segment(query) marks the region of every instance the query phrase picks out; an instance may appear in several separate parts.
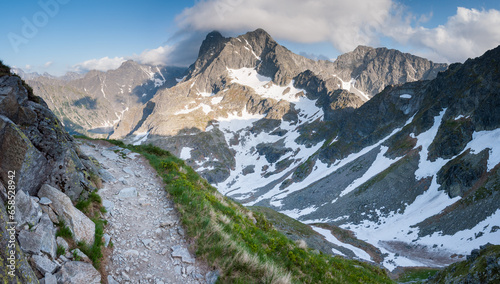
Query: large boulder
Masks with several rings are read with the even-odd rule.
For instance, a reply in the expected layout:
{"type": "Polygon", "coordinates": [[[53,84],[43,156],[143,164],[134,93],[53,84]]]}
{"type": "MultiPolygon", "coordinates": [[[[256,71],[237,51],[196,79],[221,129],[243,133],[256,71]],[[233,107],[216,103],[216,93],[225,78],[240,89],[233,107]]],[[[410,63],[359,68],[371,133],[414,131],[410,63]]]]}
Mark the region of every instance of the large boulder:
{"type": "Polygon", "coordinates": [[[65,263],[62,267],[60,271],[56,273],[56,278],[58,279],[58,283],[73,284],[101,284],[101,275],[91,264],[83,262],[77,261],[71,261],[65,263]]]}
{"type": "Polygon", "coordinates": [[[95,225],[89,218],[76,208],[73,205],[70,198],[65,194],[53,187],[47,184],[44,184],[39,191],[38,194],[39,198],[46,197],[52,201],[51,205],[57,215],[62,218],[73,234],[74,239],[78,242],[83,241],[89,244],[93,244],[95,237],[95,225]]]}

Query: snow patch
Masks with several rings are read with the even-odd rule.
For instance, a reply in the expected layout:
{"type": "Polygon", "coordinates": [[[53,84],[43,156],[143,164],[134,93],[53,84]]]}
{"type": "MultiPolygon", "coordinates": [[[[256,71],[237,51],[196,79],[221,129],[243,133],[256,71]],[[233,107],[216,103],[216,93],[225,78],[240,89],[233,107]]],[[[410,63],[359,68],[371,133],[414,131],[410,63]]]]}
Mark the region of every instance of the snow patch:
{"type": "Polygon", "coordinates": [[[411,95],[407,94],[404,94],[400,95],[400,98],[405,99],[410,99],[413,97],[411,95]]]}
{"type": "Polygon", "coordinates": [[[136,145],[140,145],[146,141],[149,135],[149,132],[144,132],[142,133],[136,133],[135,135],[135,139],[132,144],[138,146],[136,145]]]}
{"type": "Polygon", "coordinates": [[[187,147],[183,147],[181,150],[180,155],[179,157],[184,160],[187,160],[191,158],[191,152],[193,149],[194,148],[187,147]]]}
{"type": "Polygon", "coordinates": [[[176,82],[179,83],[184,80],[187,76],[185,76],[181,78],[175,78],[176,82]]]}
{"type": "Polygon", "coordinates": [[[211,99],[211,104],[216,105],[220,103],[223,99],[223,97],[215,97],[211,99]]]}

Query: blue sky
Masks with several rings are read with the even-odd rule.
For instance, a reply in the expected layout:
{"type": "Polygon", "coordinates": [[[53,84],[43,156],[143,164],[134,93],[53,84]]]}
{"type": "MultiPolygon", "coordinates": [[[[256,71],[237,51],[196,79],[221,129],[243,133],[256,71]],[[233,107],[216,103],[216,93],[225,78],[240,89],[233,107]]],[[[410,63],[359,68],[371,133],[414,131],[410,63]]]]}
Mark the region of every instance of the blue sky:
{"type": "Polygon", "coordinates": [[[146,0],[147,1],[42,0],[38,1],[2,1],[0,7],[3,12],[0,21],[0,58],[7,64],[31,71],[61,75],[69,70],[84,71],[91,69],[105,70],[118,67],[125,59],[133,59],[143,63],[154,64],[188,65],[194,61],[201,41],[206,33],[217,29],[227,36],[234,36],[261,27],[268,31],[277,41],[293,51],[315,57],[334,59],[340,54],[354,49],[357,45],[384,46],[412,53],[442,62],[455,62],[481,55],[484,51],[500,45],[500,0],[483,1],[461,0],[432,1],[414,0],[353,0],[347,1],[325,0],[230,0],[174,1],[146,0]]]}

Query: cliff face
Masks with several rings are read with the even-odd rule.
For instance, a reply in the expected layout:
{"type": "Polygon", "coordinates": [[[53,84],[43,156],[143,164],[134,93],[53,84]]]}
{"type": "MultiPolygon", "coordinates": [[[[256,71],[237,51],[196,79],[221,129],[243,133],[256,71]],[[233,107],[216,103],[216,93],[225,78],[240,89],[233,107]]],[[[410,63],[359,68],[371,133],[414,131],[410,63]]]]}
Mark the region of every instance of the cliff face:
{"type": "Polygon", "coordinates": [[[8,179],[7,174],[10,170],[15,172],[15,181],[18,188],[34,196],[43,184],[46,183],[59,188],[73,200],[77,200],[81,194],[94,190],[88,178],[89,168],[89,159],[81,154],[73,142],[73,138],[64,130],[60,122],[41,98],[34,96],[29,88],[21,79],[15,76],[1,76],[0,81],[0,150],[2,154],[0,162],[0,180],[6,187],[8,179]]]}
{"type": "MultiPolygon", "coordinates": [[[[70,198],[74,201],[87,198],[89,193],[96,189],[90,175],[97,175],[97,166],[86,156],[81,154],[73,139],[62,127],[61,123],[40,97],[34,96],[31,88],[18,77],[11,74],[9,68],[0,63],[0,196],[2,200],[0,207],[0,273],[3,283],[39,283],[37,278],[50,277],[61,266],[56,260],[56,241],[54,224],[58,224],[62,218],[68,225],[75,239],[83,240],[90,244],[94,242],[95,224],[72,205],[70,198]],[[53,192],[52,199],[48,200],[46,194],[40,194],[41,188],[53,192]],[[49,204],[61,204],[64,200],[64,206],[49,206],[49,204]]],[[[89,264],[90,268],[96,270],[89,264]]]]}

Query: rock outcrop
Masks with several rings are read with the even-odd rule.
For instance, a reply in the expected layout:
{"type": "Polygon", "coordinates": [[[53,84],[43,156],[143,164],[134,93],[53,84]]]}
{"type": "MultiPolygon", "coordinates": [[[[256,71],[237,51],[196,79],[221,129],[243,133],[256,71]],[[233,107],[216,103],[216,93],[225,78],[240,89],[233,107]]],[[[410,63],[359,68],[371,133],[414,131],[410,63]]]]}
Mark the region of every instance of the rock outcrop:
{"type": "Polygon", "coordinates": [[[18,76],[1,76],[0,81],[0,152],[2,153],[0,161],[0,179],[5,187],[8,179],[7,175],[9,171],[14,172],[14,181],[17,188],[32,196],[36,194],[44,182],[58,188],[74,201],[78,199],[81,194],[95,189],[89,179],[90,171],[81,160],[89,160],[86,156],[82,155],[73,143],[73,139],[63,128],[60,122],[41,98],[34,96],[31,90],[18,76]]]}
{"type": "MultiPolygon", "coordinates": [[[[86,199],[90,191],[96,190],[95,183],[91,176],[97,176],[97,166],[86,156],[81,154],[73,139],[63,128],[59,120],[48,108],[43,99],[34,95],[32,89],[17,76],[10,74],[10,69],[0,63],[0,196],[2,200],[0,207],[0,273],[2,277],[2,283],[39,283],[38,278],[45,283],[56,283],[54,273],[61,272],[61,267],[72,267],[71,255],[57,255],[56,225],[61,219],[69,225],[76,240],[94,244],[95,224],[82,213],[74,207],[72,201],[86,199]]],[[[74,269],[58,283],[99,283],[100,275],[90,263],[83,270],[74,269]],[[79,273],[80,277],[71,277],[79,273]]]]}

